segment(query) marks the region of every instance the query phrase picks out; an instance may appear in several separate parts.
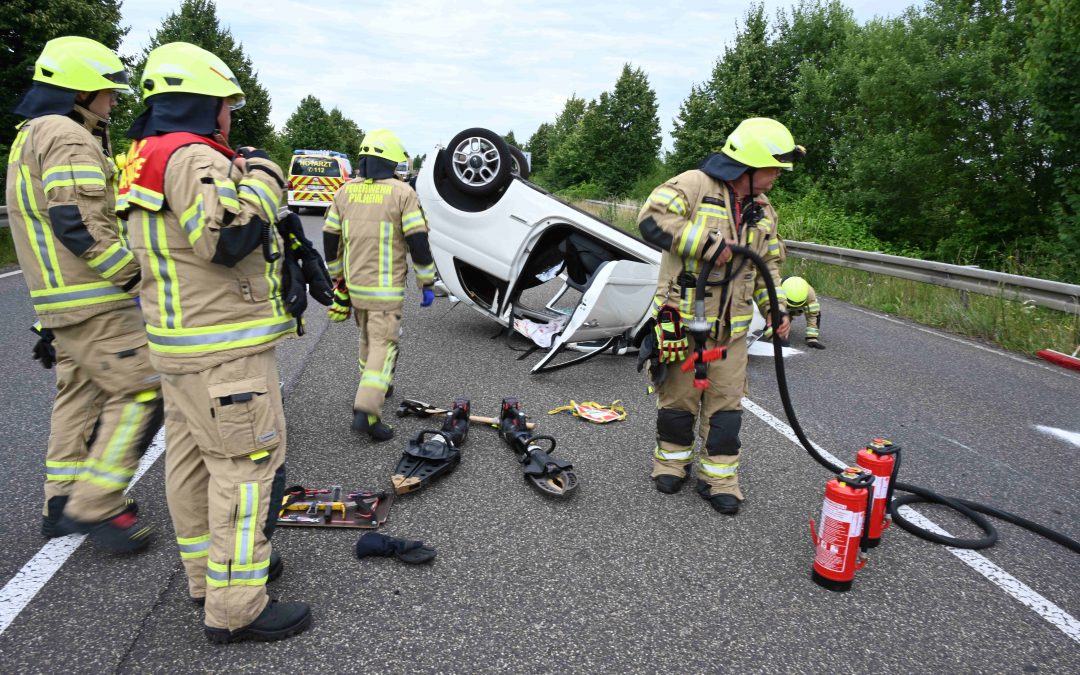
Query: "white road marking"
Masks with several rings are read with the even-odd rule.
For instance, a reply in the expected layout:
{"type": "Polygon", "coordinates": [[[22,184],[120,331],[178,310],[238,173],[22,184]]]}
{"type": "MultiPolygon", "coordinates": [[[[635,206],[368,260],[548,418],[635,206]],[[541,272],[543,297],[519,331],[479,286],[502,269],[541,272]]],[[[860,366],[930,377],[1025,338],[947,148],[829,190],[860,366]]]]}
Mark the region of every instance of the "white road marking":
{"type": "MultiPolygon", "coordinates": [[[[74,534],[49,540],[0,590],[0,636],[5,631],[21,612],[83,542],[87,536],[74,534]]],[[[138,468],[129,485],[128,491],[154,463],[163,452],[165,447],[163,428],[158,433],[142,458],[138,468]]]]}
{"type": "Polygon", "coordinates": [[[973,341],[921,326],[909,321],[904,321],[855,306],[849,305],[848,309],[884,320],[967,346],[1010,359],[1020,363],[1067,376],[1072,376],[1069,371],[1058,367],[1053,367],[1028,359],[1017,356],[1000,349],[991,348],[974,342],[973,341]]]}
{"type": "MultiPolygon", "coordinates": [[[[770,343],[760,341],[756,341],[748,347],[748,354],[752,356],[763,356],[772,357],[774,354],[774,346],[770,343]]],[[[785,359],[791,356],[803,353],[801,350],[790,347],[782,347],[782,355],[785,359]]]]}
{"type": "MultiPolygon", "coordinates": [[[[1035,591],[974,550],[945,547],[948,551],[996,585],[1009,595],[1030,608],[1073,640],[1080,643],[1080,622],[1061,608],[1035,591]]],[[[797,445],[802,447],[790,426],[747,398],[742,398],[742,406],[797,445]]],[[[942,527],[905,505],[902,509],[905,517],[918,526],[946,536],[950,536],[942,527]]],[[[812,441],[813,447],[838,467],[847,465],[812,441]]]]}
{"type": "MultiPolygon", "coordinates": [[[[1015,599],[1030,608],[1073,640],[1080,643],[1080,622],[1064,610],[1035,591],[977,552],[969,549],[946,547],[948,551],[970,566],[1015,599]]],[[[902,506],[899,511],[915,525],[944,536],[953,536],[908,506],[902,506]]]]}
{"type": "Polygon", "coordinates": [[[15,275],[22,274],[22,269],[14,271],[1,274],[0,275],[0,279],[10,277],[15,275]]]}
{"type": "Polygon", "coordinates": [[[1035,425],[1035,428],[1039,431],[1049,435],[1053,436],[1080,447],[1080,433],[1067,431],[1062,429],[1040,425],[1035,425]]]}

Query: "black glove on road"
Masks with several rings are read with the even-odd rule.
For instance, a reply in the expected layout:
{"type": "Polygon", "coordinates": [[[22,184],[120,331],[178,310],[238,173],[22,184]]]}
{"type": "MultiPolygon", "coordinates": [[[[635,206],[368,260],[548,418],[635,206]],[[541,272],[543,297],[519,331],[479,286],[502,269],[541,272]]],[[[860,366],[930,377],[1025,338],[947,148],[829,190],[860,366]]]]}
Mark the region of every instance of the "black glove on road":
{"type": "Polygon", "coordinates": [[[411,564],[418,564],[427,562],[434,558],[436,554],[435,549],[424,545],[422,541],[409,540],[393,537],[375,532],[368,532],[361,536],[355,547],[357,557],[361,559],[368,556],[395,557],[403,562],[411,564]]]}

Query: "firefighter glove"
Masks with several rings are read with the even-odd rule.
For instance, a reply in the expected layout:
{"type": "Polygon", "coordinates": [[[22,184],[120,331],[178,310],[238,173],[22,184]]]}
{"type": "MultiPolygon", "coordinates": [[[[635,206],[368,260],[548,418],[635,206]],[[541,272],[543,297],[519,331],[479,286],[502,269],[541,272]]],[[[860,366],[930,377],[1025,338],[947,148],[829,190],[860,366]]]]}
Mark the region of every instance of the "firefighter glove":
{"type": "Polygon", "coordinates": [[[57,360],[56,351],[53,345],[54,335],[51,330],[40,326],[40,324],[35,324],[31,330],[40,337],[35,344],[32,351],[33,359],[39,361],[45,369],[51,369],[55,364],[57,360]]]}
{"type": "Polygon", "coordinates": [[[347,286],[344,278],[338,280],[333,292],[333,300],[327,311],[328,317],[330,321],[338,322],[343,321],[349,318],[351,311],[351,304],[347,286]]]}
{"type": "Polygon", "coordinates": [[[666,306],[660,309],[656,318],[655,331],[659,363],[666,363],[682,362],[687,357],[689,346],[688,340],[683,330],[680,317],[674,309],[666,306]]]}
{"type": "Polygon", "coordinates": [[[425,285],[422,290],[422,299],[420,303],[420,307],[427,307],[433,304],[434,298],[434,292],[432,287],[425,285]]]}
{"type": "Polygon", "coordinates": [[[811,338],[806,340],[807,346],[814,349],[824,350],[826,347],[815,338],[811,338]]]}

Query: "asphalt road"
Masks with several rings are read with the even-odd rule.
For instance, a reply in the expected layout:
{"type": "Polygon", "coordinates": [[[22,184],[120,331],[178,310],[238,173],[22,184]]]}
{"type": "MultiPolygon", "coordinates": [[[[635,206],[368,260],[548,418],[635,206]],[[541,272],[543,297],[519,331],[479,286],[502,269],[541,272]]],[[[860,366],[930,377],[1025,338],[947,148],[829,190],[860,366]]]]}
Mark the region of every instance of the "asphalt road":
{"type": "MultiPolygon", "coordinates": [[[[495,414],[501,398],[515,395],[579,473],[580,492],[566,503],[545,498],[526,485],[514,457],[493,430],[473,426],[458,471],[394,504],[385,532],[423,540],[439,550],[433,564],[412,568],[391,559],[357,560],[352,553],[356,531],[281,529],[273,540],[288,568],[270,594],[313,604],[315,625],[304,635],[278,643],[211,646],[202,635],[200,609],[189,602],[163,492],[163,460],[159,460],[131,490],[160,535],[149,553],[119,559],[82,544],[0,635],[0,667],[5,672],[581,672],[1079,672],[1080,651],[1080,557],[1004,523],[998,546],[966,559],[893,527],[847,594],[831,594],[808,580],[813,555],[807,519],[818,516],[827,473],[763,417],[783,417],[769,358],[754,357],[751,366],[753,412],[744,413],[742,481],[747,500],[736,519],[718,515],[689,488],[674,497],[657,493],[648,478],[655,410],[631,358],[606,356],[554,374],[529,376],[533,356],[519,362],[525,342],[493,338],[498,326],[443,297],[424,310],[409,289],[395,395],[443,403],[468,396],[477,412],[495,414]],[[625,403],[628,420],[600,427],[546,411],[574,399],[625,403]]],[[[883,434],[905,447],[903,480],[1005,508],[1080,538],[1077,445],[1037,429],[1041,426],[1080,434],[1080,376],[825,298],[824,351],[794,355],[785,362],[799,419],[812,441],[848,462],[868,439],[883,434]]],[[[329,325],[318,307],[309,312],[309,335],[279,346],[289,426],[289,484],[385,488],[407,437],[435,424],[412,418],[397,421],[397,439],[376,445],[348,430],[356,380],[354,325],[329,325]]],[[[0,375],[0,506],[3,510],[0,584],[13,577],[39,550],[40,486],[54,376],[30,360],[32,312],[20,276],[0,279],[0,342],[8,359],[0,375]]],[[[974,534],[973,528],[940,508],[918,509],[949,532],[974,534]]],[[[304,216],[310,233],[318,232],[318,218],[304,216]]],[[[794,344],[800,347],[803,324],[799,319],[794,344]]]]}

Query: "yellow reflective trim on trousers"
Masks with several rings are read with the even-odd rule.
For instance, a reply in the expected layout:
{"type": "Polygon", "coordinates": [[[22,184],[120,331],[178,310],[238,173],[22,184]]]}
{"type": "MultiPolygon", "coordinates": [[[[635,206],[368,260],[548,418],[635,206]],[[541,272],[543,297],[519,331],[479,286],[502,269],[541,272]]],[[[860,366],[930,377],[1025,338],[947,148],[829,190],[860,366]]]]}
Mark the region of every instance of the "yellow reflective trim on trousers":
{"type": "Polygon", "coordinates": [[[85,464],[83,461],[77,461],[67,462],[46,460],[46,480],[55,481],[66,481],[81,480],[85,464]]]}
{"type": "Polygon", "coordinates": [[[55,288],[38,289],[30,292],[32,302],[36,311],[44,311],[79,307],[121,300],[130,300],[131,296],[108,281],[102,281],[55,288]]]}
{"type": "Polygon", "coordinates": [[[237,570],[237,566],[249,565],[254,559],[255,533],[259,504],[259,484],[252,482],[239,484],[240,496],[237,513],[237,519],[234,546],[233,570],[237,570]]]}
{"type": "Polygon", "coordinates": [[[809,325],[806,329],[806,337],[808,338],[815,337],[819,337],[819,329],[814,327],[809,327],[809,325]]]}
{"type": "Polygon", "coordinates": [[[393,379],[393,371],[398,350],[394,343],[390,343],[387,348],[387,352],[380,372],[376,373],[372,372],[363,372],[359,385],[361,387],[377,389],[386,392],[393,379]]]}
{"type": "Polygon", "coordinates": [[[815,314],[820,313],[820,304],[816,302],[809,304],[807,311],[808,313],[815,314]]]}
{"type": "Polygon", "coordinates": [[[657,445],[654,452],[654,456],[658,459],[666,461],[673,461],[688,462],[692,459],[693,448],[692,446],[680,451],[665,451],[657,445]]]}
{"type": "Polygon", "coordinates": [[[109,440],[105,450],[97,464],[107,467],[116,467],[119,461],[123,459],[126,452],[131,446],[131,439],[136,429],[140,426],[144,410],[143,404],[132,401],[124,407],[118,424],[109,440]]]}
{"type": "Polygon", "coordinates": [[[739,464],[738,461],[728,464],[717,463],[702,459],[701,462],[701,468],[703,472],[711,476],[720,477],[736,475],[739,464]]]}
{"type": "Polygon", "coordinates": [[[172,330],[147,324],[148,344],[152,351],[164,353],[198,353],[210,351],[218,351],[262,344],[272,341],[295,329],[296,323],[292,317],[272,317],[251,321],[172,330]]]}
{"type": "Polygon", "coordinates": [[[57,287],[65,285],[56,253],[51,225],[41,214],[36,202],[29,167],[20,163],[16,178],[16,195],[20,211],[30,226],[27,234],[38,261],[44,283],[48,287],[57,287]]]}
{"type": "Polygon", "coordinates": [[[187,538],[177,537],[177,541],[180,551],[180,555],[182,559],[192,559],[208,557],[210,538],[210,534],[187,538]]]}

